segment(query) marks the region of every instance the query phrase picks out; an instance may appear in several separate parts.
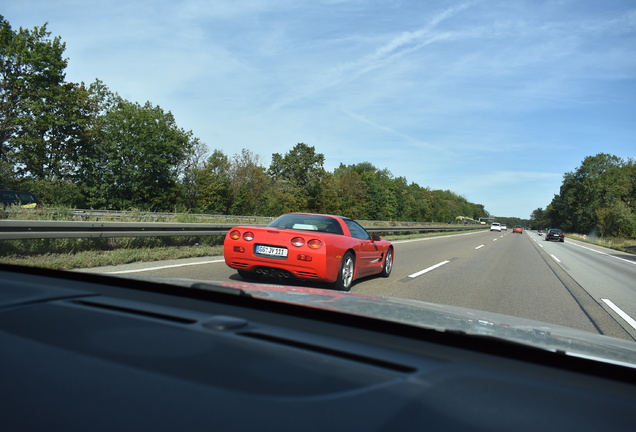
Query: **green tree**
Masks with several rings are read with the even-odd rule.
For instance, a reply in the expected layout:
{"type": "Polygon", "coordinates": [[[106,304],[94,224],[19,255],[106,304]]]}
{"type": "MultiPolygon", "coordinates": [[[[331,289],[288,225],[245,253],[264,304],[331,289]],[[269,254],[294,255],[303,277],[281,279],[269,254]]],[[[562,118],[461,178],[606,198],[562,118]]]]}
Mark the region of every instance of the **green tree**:
{"type": "Polygon", "coordinates": [[[231,179],[230,174],[231,165],[228,157],[220,150],[215,150],[201,168],[196,171],[196,187],[198,191],[198,195],[196,201],[196,208],[212,214],[225,214],[229,212],[229,203],[231,179]]]}
{"type": "Polygon", "coordinates": [[[334,170],[334,184],[336,193],[339,198],[339,207],[341,210],[340,214],[355,219],[363,219],[367,220],[371,219],[370,206],[371,208],[370,198],[367,192],[367,188],[360,173],[355,170],[353,166],[347,166],[342,164],[334,170]]]}
{"type": "Polygon", "coordinates": [[[116,95],[111,95],[107,100],[105,113],[98,117],[90,142],[83,146],[80,153],[80,168],[77,175],[77,179],[85,190],[89,205],[101,208],[137,208],[159,210],[171,209],[177,201],[177,183],[182,165],[192,150],[194,143],[191,133],[178,128],[172,114],[152,105],[149,101],[143,106],[123,99],[116,95]]]}
{"type": "Polygon", "coordinates": [[[471,211],[467,209],[465,205],[467,202],[465,198],[458,195],[449,190],[432,190],[433,200],[433,208],[432,217],[433,221],[440,222],[455,221],[458,216],[466,216],[465,211],[471,211]]]}
{"type": "Polygon", "coordinates": [[[605,237],[616,237],[633,238],[636,234],[636,219],[633,212],[625,202],[617,201],[608,206],[596,210],[596,215],[598,220],[599,234],[605,237]]]}
{"type": "Polygon", "coordinates": [[[67,65],[67,59],[63,58],[65,46],[58,37],[51,39],[45,25],[28,30],[21,28],[14,32],[7,20],[0,14],[0,181],[4,184],[14,182],[27,175],[32,175],[37,178],[51,171],[55,174],[60,174],[62,167],[57,159],[63,160],[65,156],[59,157],[54,156],[58,151],[67,156],[70,151],[66,146],[73,142],[67,139],[69,131],[66,124],[76,113],[75,87],[64,84],[64,70],[67,65]]]}
{"type": "Polygon", "coordinates": [[[206,144],[197,138],[192,138],[192,147],[183,161],[179,170],[182,173],[179,179],[179,199],[176,210],[179,211],[187,211],[196,209],[201,210],[199,204],[199,200],[201,192],[204,167],[206,155],[208,154],[208,148],[206,144]]]}
{"type": "Polygon", "coordinates": [[[475,220],[479,220],[479,218],[483,218],[488,216],[488,214],[486,210],[485,209],[484,205],[480,204],[472,204],[472,213],[471,217],[475,220]]]}
{"type": "Polygon", "coordinates": [[[85,132],[91,121],[90,113],[87,109],[88,97],[88,90],[81,85],[67,83],[49,90],[49,96],[32,104],[34,112],[39,112],[32,119],[22,125],[20,134],[13,139],[16,149],[14,171],[20,178],[32,178],[38,180],[44,180],[57,181],[69,178],[76,169],[78,149],[86,143],[87,136],[85,132]]]}
{"type": "Polygon", "coordinates": [[[349,215],[343,210],[341,196],[339,192],[339,178],[334,175],[334,173],[326,172],[321,185],[321,193],[319,197],[318,206],[319,212],[328,214],[341,215],[349,215]]]}
{"type": "Polygon", "coordinates": [[[263,210],[266,206],[266,193],[270,190],[270,182],[265,169],[261,164],[260,157],[247,149],[243,149],[240,154],[233,155],[230,166],[230,191],[229,202],[230,214],[241,215],[257,215],[264,214],[263,210]]]}
{"type": "Polygon", "coordinates": [[[397,186],[392,174],[388,169],[378,169],[369,164],[369,168],[374,167],[370,169],[363,168],[361,172],[362,179],[366,183],[371,205],[371,219],[376,220],[395,220],[398,216],[397,210],[398,204],[396,193],[397,186]]]}
{"type": "Polygon", "coordinates": [[[399,185],[395,182],[391,173],[388,169],[379,169],[369,162],[364,162],[347,166],[342,164],[335,172],[343,184],[340,189],[343,198],[346,202],[344,208],[348,208],[359,214],[358,219],[381,220],[395,220],[398,216],[398,199],[396,195],[399,185]],[[351,188],[350,192],[346,188],[351,188]]]}
{"type": "Polygon", "coordinates": [[[415,197],[409,193],[409,186],[405,177],[399,177],[392,179],[392,186],[395,202],[395,215],[394,219],[399,220],[416,220],[412,217],[409,217],[410,210],[415,207],[415,197]]]}
{"type": "Polygon", "coordinates": [[[433,220],[432,212],[433,198],[431,191],[427,188],[422,187],[415,183],[411,183],[409,187],[411,197],[413,197],[413,205],[406,210],[410,213],[406,216],[404,220],[417,221],[429,221],[433,220]]]}
{"type": "Polygon", "coordinates": [[[566,173],[559,194],[555,196],[547,210],[547,215],[553,224],[560,226],[567,231],[590,233],[600,230],[603,235],[616,235],[620,232],[624,234],[632,231],[630,227],[634,225],[633,221],[636,214],[634,204],[636,193],[636,171],[632,160],[625,161],[617,156],[601,153],[594,156],[587,156],[575,171],[566,173]]]}
{"type": "Polygon", "coordinates": [[[530,216],[530,224],[532,229],[542,229],[549,228],[552,224],[550,220],[546,210],[545,211],[541,206],[533,211],[530,216]]]}
{"type": "Polygon", "coordinates": [[[279,201],[286,201],[284,208],[294,207],[296,211],[308,211],[313,212],[318,211],[318,199],[321,192],[321,183],[325,175],[324,165],[324,155],[315,152],[315,148],[304,143],[298,143],[287,153],[283,156],[277,153],[273,154],[268,174],[272,177],[276,184],[275,189],[279,201]]]}

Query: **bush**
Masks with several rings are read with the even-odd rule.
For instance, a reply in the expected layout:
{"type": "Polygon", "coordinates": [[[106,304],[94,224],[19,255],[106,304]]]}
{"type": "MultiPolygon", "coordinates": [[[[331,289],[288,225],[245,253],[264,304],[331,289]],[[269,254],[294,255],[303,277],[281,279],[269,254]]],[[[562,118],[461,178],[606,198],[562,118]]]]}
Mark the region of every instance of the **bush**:
{"type": "Polygon", "coordinates": [[[19,189],[32,193],[43,202],[45,207],[58,207],[85,208],[85,199],[79,187],[72,183],[65,181],[35,180],[23,180],[19,185],[19,189]]]}

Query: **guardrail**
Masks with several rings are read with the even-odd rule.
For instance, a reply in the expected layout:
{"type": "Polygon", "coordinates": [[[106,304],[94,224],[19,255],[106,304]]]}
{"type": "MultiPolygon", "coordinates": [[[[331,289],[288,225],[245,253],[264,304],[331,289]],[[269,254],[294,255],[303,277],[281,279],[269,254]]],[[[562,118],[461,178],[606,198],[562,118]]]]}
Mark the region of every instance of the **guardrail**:
{"type": "MultiPolygon", "coordinates": [[[[176,236],[224,236],[228,230],[240,224],[193,223],[141,222],[106,222],[84,221],[52,221],[30,220],[0,220],[0,240],[15,240],[53,238],[96,238],[129,237],[176,236]]],[[[374,226],[364,227],[368,232],[375,233],[426,232],[460,230],[483,229],[481,225],[476,225],[422,226],[374,226]]]]}
{"type": "Polygon", "coordinates": [[[188,216],[189,218],[219,221],[213,223],[244,224],[266,224],[274,220],[276,217],[258,216],[225,215],[188,213],[156,212],[134,211],[104,210],[80,209],[74,209],[72,212],[73,217],[80,220],[87,219],[94,220],[98,220],[102,218],[109,219],[131,218],[139,220],[156,221],[173,219],[182,216],[188,216]]]}

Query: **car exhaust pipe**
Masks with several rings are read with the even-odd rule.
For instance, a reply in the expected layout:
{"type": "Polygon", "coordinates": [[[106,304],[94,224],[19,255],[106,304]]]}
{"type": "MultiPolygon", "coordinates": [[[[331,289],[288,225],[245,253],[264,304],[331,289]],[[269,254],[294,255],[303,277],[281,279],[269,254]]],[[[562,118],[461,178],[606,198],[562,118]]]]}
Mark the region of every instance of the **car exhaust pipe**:
{"type": "Polygon", "coordinates": [[[255,270],[256,274],[269,277],[283,279],[288,279],[292,278],[292,275],[288,272],[283,270],[263,268],[258,268],[260,269],[255,270]]]}

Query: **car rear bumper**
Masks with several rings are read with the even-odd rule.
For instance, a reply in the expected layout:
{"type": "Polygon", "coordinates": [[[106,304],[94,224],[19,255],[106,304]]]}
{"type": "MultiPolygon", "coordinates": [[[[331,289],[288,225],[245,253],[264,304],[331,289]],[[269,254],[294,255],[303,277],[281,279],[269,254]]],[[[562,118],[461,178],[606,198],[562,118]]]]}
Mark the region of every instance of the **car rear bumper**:
{"type": "Polygon", "coordinates": [[[242,253],[238,253],[227,247],[224,251],[224,256],[226,264],[231,268],[254,273],[265,276],[269,276],[286,279],[291,277],[304,280],[314,280],[328,282],[335,282],[337,272],[333,268],[338,268],[338,264],[334,263],[330,266],[324,253],[305,253],[292,252],[284,259],[271,258],[255,255],[252,250],[247,249],[242,253]]]}
{"type": "Polygon", "coordinates": [[[226,262],[229,267],[239,270],[256,273],[260,275],[282,278],[287,278],[291,277],[299,279],[319,280],[324,281],[330,281],[325,271],[321,271],[312,267],[288,265],[280,266],[275,263],[263,262],[255,262],[246,260],[234,259],[226,262]]]}

